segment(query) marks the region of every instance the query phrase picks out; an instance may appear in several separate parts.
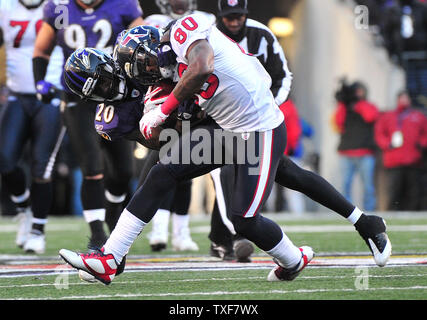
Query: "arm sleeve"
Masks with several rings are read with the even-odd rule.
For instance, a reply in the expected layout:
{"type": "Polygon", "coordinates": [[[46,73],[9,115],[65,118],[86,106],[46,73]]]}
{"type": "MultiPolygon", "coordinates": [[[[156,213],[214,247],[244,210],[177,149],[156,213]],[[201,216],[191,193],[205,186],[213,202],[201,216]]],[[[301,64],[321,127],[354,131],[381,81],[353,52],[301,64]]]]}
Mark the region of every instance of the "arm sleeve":
{"type": "Polygon", "coordinates": [[[346,112],[347,112],[346,108],[343,103],[338,103],[338,105],[333,118],[334,122],[335,125],[338,130],[339,133],[342,133],[344,129],[344,125],[346,117],[346,112]]]}
{"type": "Polygon", "coordinates": [[[366,122],[370,123],[376,121],[379,115],[379,114],[378,110],[376,106],[366,101],[359,101],[354,107],[354,111],[358,112],[366,122]]]}
{"type": "Polygon", "coordinates": [[[272,79],[272,83],[271,90],[275,98],[277,104],[280,105],[285,102],[288,96],[291,86],[292,74],[289,70],[287,65],[287,61],[283,50],[280,44],[275,36],[271,33],[267,33],[268,51],[268,56],[265,65],[266,70],[270,75],[272,79]]]}
{"type": "Polygon", "coordinates": [[[49,24],[55,31],[56,33],[57,29],[55,26],[55,22],[58,16],[62,14],[66,14],[65,10],[61,10],[61,6],[56,6],[53,1],[48,1],[44,7],[43,10],[43,21],[49,24]],[[54,13],[56,9],[57,13],[54,13]]]}

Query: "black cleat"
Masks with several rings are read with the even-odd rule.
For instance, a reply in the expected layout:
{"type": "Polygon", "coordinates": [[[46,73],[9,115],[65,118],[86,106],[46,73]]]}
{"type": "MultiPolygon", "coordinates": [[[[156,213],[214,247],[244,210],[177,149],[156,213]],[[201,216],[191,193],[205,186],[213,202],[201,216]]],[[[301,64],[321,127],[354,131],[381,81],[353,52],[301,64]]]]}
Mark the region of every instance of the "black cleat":
{"type": "Polygon", "coordinates": [[[211,243],[210,252],[210,256],[219,258],[225,261],[230,261],[235,259],[236,257],[232,248],[226,248],[225,246],[217,245],[216,243],[212,242],[211,243]]]}
{"type": "Polygon", "coordinates": [[[372,215],[362,215],[360,219],[356,222],[355,227],[360,235],[364,240],[368,246],[373,255],[375,261],[377,265],[381,267],[385,266],[391,254],[392,250],[392,246],[390,241],[386,233],[386,225],[385,221],[381,217],[372,215]]]}

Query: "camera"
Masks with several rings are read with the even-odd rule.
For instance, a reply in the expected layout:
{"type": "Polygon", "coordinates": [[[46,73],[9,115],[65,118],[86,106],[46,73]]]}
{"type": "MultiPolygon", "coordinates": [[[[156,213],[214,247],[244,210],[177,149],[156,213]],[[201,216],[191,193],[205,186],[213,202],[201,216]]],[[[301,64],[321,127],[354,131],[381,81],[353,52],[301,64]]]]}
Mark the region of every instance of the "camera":
{"type": "Polygon", "coordinates": [[[360,84],[359,82],[355,82],[351,84],[348,83],[347,79],[344,78],[340,80],[340,88],[336,91],[335,95],[335,99],[339,102],[340,102],[347,106],[350,106],[355,103],[359,100],[359,98],[356,93],[356,89],[358,88],[360,84]]]}

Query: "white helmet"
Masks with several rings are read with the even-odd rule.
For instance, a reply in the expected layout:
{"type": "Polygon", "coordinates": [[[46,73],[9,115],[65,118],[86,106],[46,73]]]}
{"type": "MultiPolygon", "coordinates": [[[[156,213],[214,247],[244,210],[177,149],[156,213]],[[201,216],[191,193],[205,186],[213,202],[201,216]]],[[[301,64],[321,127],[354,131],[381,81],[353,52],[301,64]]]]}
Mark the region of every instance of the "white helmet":
{"type": "Polygon", "coordinates": [[[158,6],[162,13],[171,17],[174,19],[178,19],[184,16],[189,14],[195,10],[197,9],[197,1],[195,0],[186,0],[187,4],[188,2],[188,7],[186,12],[180,14],[176,13],[170,3],[170,0],[156,0],[156,5],[158,6]]]}
{"type": "Polygon", "coordinates": [[[19,0],[23,6],[24,5],[26,8],[31,9],[36,8],[40,6],[44,0],[19,0]]]}

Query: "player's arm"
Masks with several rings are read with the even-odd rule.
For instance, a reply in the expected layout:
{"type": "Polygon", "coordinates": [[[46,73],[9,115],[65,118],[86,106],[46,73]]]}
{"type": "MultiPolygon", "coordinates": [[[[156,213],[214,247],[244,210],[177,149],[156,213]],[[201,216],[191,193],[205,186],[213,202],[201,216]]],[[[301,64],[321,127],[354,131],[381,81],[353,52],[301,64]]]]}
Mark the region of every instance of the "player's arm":
{"type": "Polygon", "coordinates": [[[55,30],[47,22],[43,22],[42,26],[36,38],[33,55],[33,71],[35,82],[36,83],[41,80],[43,80],[46,74],[48,63],[49,65],[50,56],[55,46],[56,42],[56,37],[55,30]]]}
{"type": "Polygon", "coordinates": [[[139,17],[137,18],[131,22],[130,26],[129,24],[129,29],[130,29],[137,26],[142,25],[146,25],[146,24],[143,18],[141,17],[139,17]]]}
{"type": "Polygon", "coordinates": [[[49,83],[44,81],[46,75],[49,62],[51,54],[56,44],[56,34],[54,28],[46,22],[43,22],[42,26],[36,38],[34,49],[32,63],[33,61],[33,72],[34,82],[36,85],[37,96],[39,100],[48,103],[52,99],[53,91],[53,85],[49,83]]]}
{"type": "Polygon", "coordinates": [[[163,114],[169,114],[178,107],[179,103],[191,98],[198,92],[199,92],[202,87],[214,70],[214,52],[208,41],[203,39],[204,40],[198,40],[191,44],[187,51],[188,67],[181,78],[176,85],[170,96],[161,107],[163,114]]]}

